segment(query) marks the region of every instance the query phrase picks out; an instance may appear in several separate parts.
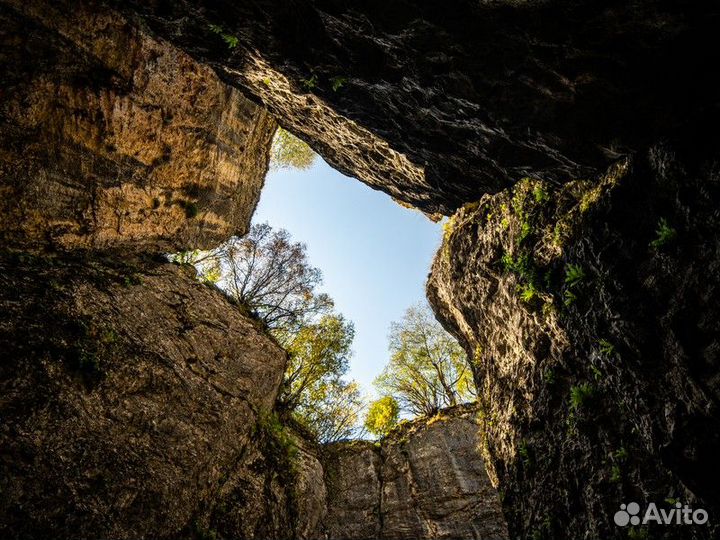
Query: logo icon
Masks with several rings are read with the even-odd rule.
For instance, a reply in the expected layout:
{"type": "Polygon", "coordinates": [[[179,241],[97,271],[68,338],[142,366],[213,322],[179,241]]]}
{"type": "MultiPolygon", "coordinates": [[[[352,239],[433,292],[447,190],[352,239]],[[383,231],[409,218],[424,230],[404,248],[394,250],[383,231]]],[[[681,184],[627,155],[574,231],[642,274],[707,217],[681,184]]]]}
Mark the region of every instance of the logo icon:
{"type": "Polygon", "coordinates": [[[639,525],[641,521],[637,514],[640,512],[640,504],[633,502],[626,504],[621,504],[620,511],[615,513],[614,518],[616,525],[621,526],[627,526],[628,524],[639,525]]]}
{"type": "Polygon", "coordinates": [[[655,523],[661,525],[703,525],[708,522],[708,513],[703,509],[693,509],[686,504],[684,506],[681,502],[669,501],[665,502],[673,503],[671,508],[663,508],[654,503],[649,503],[642,517],[640,515],[641,508],[639,504],[635,502],[620,505],[620,510],[614,514],[614,521],[617,526],[624,527],[628,525],[636,526],[642,524],[655,523]]]}

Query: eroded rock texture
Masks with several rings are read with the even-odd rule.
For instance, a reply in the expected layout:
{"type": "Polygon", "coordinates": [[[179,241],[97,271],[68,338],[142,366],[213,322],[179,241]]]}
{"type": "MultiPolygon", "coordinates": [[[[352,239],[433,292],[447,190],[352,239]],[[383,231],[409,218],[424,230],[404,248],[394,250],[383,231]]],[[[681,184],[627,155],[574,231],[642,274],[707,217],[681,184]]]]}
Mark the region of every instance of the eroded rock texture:
{"type": "Polygon", "coordinates": [[[679,3],[660,0],[642,0],[637,2],[474,0],[455,2],[386,1],[344,2],[321,0],[236,2],[231,0],[187,0],[175,2],[115,2],[118,8],[140,16],[154,31],[212,65],[223,78],[243,88],[277,114],[284,125],[307,140],[335,166],[388,193],[427,212],[448,214],[463,203],[506,187],[525,176],[565,180],[603,169],[621,154],[642,150],[663,136],[682,141],[702,130],[703,138],[692,138],[692,146],[715,146],[718,98],[711,68],[720,61],[715,39],[720,10],[714,2],[679,3]]]}
{"type": "Polygon", "coordinates": [[[12,538],[208,538],[369,538],[503,538],[506,534],[477,446],[501,495],[511,538],[713,538],[717,533],[720,436],[718,411],[718,144],[717,3],[644,0],[629,3],[537,1],[387,2],[181,0],[176,2],[5,1],[0,2],[0,209],[2,246],[34,250],[0,255],[0,386],[0,536],[12,538]],[[436,313],[467,347],[480,391],[479,424],[468,415],[405,428],[381,445],[342,445],[323,467],[312,444],[277,421],[270,411],[285,362],[281,350],[220,294],[197,283],[181,269],[146,258],[118,260],[117,249],[139,253],[209,246],[245,229],[258,198],[274,123],[259,106],[264,105],[338,168],[430,214],[459,212],[450,222],[427,289],[436,313]],[[671,505],[676,499],[710,511],[710,526],[619,529],[611,521],[620,504],[633,500],[671,505]],[[84,260],[55,253],[70,248],[88,249],[84,260]]]}
{"type": "Polygon", "coordinates": [[[720,239],[717,234],[720,181],[716,166],[693,167],[663,146],[653,147],[648,153],[615,165],[598,181],[576,181],[557,190],[546,183],[525,181],[512,190],[468,205],[454,217],[433,266],[427,292],[438,316],[466,345],[479,388],[484,453],[491,477],[504,496],[504,508],[512,538],[625,538],[627,534],[649,538],[715,538],[717,523],[711,517],[709,526],[663,526],[629,531],[614,525],[613,516],[623,502],[655,503],[668,510],[679,500],[718,516],[718,468],[714,465],[720,448],[720,420],[718,384],[720,239]]]}
{"type": "Polygon", "coordinates": [[[448,409],[432,420],[420,419],[398,429],[380,443],[363,442],[341,443],[327,449],[325,463],[328,486],[328,512],[319,529],[322,538],[343,539],[381,538],[386,539],[477,539],[500,540],[508,537],[496,492],[492,487],[478,449],[478,429],[473,408],[448,409]]]}
{"type": "Polygon", "coordinates": [[[0,237],[7,246],[166,251],[217,245],[233,233],[244,234],[259,196],[267,166],[269,147],[275,125],[269,114],[220,81],[213,71],[161,39],[156,39],[129,24],[123,17],[94,3],[70,2],[47,3],[5,1],[0,4],[0,68],[3,72],[0,107],[0,211],[3,215],[0,237]]]}
{"type": "MultiPolygon", "coordinates": [[[[271,410],[285,365],[285,353],[220,293],[194,281],[190,271],[170,264],[142,262],[123,264],[99,258],[78,260],[4,255],[0,264],[1,304],[0,344],[3,360],[0,366],[1,468],[0,536],[4,538],[171,538],[203,525],[227,492],[239,486],[236,472],[257,448],[257,414],[271,410]]],[[[263,521],[268,510],[282,515],[283,505],[263,499],[263,506],[243,516],[243,527],[279,534],[263,521]]],[[[256,476],[273,475],[272,469],[260,466],[252,470],[256,476]]]]}

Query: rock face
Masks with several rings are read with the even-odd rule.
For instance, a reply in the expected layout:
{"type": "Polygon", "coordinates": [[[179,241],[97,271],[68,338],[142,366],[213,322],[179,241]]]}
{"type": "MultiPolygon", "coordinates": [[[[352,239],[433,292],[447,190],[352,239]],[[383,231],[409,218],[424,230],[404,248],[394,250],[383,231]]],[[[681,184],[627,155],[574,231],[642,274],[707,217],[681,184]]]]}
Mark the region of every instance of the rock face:
{"type": "Polygon", "coordinates": [[[510,538],[714,538],[718,535],[720,426],[718,369],[719,265],[718,95],[712,67],[720,64],[716,39],[720,8],[714,2],[459,1],[450,9],[441,2],[386,2],[181,0],[174,2],[1,0],[0,37],[0,241],[0,352],[0,536],[10,538],[253,538],[506,538],[491,483],[499,489],[510,538]],[[465,344],[480,393],[478,418],[467,410],[442,421],[407,426],[381,444],[341,444],[327,457],[271,412],[286,358],[279,347],[221,294],[194,282],[185,270],[140,254],[210,246],[246,229],[262,184],[274,124],[261,105],[280,117],[283,125],[310,142],[332,165],[430,214],[455,214],[427,285],[437,316],[465,344]],[[620,528],[612,522],[616,510],[629,501],[656,502],[666,511],[678,500],[709,512],[710,525],[620,528]]]}
{"type": "Polygon", "coordinates": [[[295,431],[280,424],[272,409],[285,365],[285,353],[217,290],[194,281],[192,269],[142,258],[119,264],[115,259],[5,253],[0,260],[0,306],[6,316],[0,326],[0,344],[4,360],[0,368],[1,472],[0,535],[4,538],[203,538],[213,535],[220,538],[507,538],[500,507],[479,453],[474,410],[462,408],[404,426],[377,448],[371,443],[341,443],[324,452],[295,431]]]}
{"type": "Polygon", "coordinates": [[[386,539],[477,539],[500,540],[508,537],[496,492],[492,486],[478,450],[478,429],[473,408],[448,409],[432,420],[420,419],[397,429],[380,443],[363,442],[341,443],[327,449],[325,463],[328,486],[328,511],[319,529],[318,538],[345,539],[381,538],[386,539]]]}
{"type": "Polygon", "coordinates": [[[0,4],[0,67],[3,72],[0,112],[0,211],[3,215],[0,237],[6,246],[168,251],[216,245],[231,235],[245,233],[266,174],[270,141],[276,127],[269,114],[220,81],[213,71],[160,39],[153,38],[132,26],[117,13],[77,2],[57,3],[7,1],[0,4]]]}
{"type": "MultiPolygon", "coordinates": [[[[612,523],[620,504],[636,501],[643,507],[653,501],[665,509],[674,508],[676,500],[718,516],[718,470],[714,463],[720,449],[720,418],[718,385],[720,241],[717,234],[720,181],[716,168],[695,168],[661,145],[642,156],[616,164],[598,182],[578,181],[557,189],[544,182],[525,181],[512,190],[469,204],[453,218],[433,266],[427,292],[440,320],[463,341],[470,356],[480,392],[483,450],[491,477],[504,496],[504,508],[512,538],[625,538],[629,531],[612,523]]],[[[706,526],[644,526],[631,533],[646,538],[716,538],[717,521],[706,526]]]]}
{"type": "MultiPolygon", "coordinates": [[[[173,537],[199,523],[217,506],[219,495],[233,488],[233,472],[254,447],[253,428],[259,413],[271,410],[285,365],[285,352],[231,305],[222,294],[194,281],[188,270],[166,263],[122,264],[101,258],[76,260],[20,255],[2,257],[2,320],[0,342],[3,355],[0,377],[1,393],[2,503],[0,507],[0,535],[4,538],[110,538],[173,537]]],[[[258,522],[262,514],[247,517],[258,522]]]]}
{"type": "MultiPolygon", "coordinates": [[[[321,449],[272,411],[287,357],[265,331],[216,289],[197,283],[191,270],[165,262],[158,252],[211,246],[245,230],[259,197],[275,124],[267,112],[225,84],[207,66],[95,2],[6,2],[0,3],[0,63],[3,69],[0,140],[0,199],[2,251],[0,255],[0,349],[4,358],[0,368],[0,537],[5,538],[289,538],[342,537],[346,531],[374,531],[387,538],[451,538],[505,530],[494,495],[476,449],[475,426],[468,412],[431,426],[410,427],[397,436],[418,432],[413,441],[391,440],[367,457],[383,460],[366,493],[351,501],[357,511],[339,523],[336,507],[329,503],[321,449]]],[[[373,156],[398,178],[423,175],[421,170],[366,130],[314,99],[293,95],[287,117],[301,106],[333,117],[347,147],[358,147],[334,158],[350,167],[356,160],[372,172],[373,156]]],[[[335,481],[355,486],[356,471],[350,467],[335,481]]],[[[258,56],[254,80],[270,68],[258,56]]]]}
{"type": "Polygon", "coordinates": [[[539,0],[458,1],[449,8],[443,3],[408,0],[391,4],[378,0],[359,3],[321,0],[235,2],[231,0],[150,2],[124,1],[112,3],[132,16],[137,15],[157,33],[216,68],[221,76],[260,100],[281,118],[283,125],[309,141],[334,166],[429,213],[447,213],[487,192],[495,192],[526,176],[565,181],[603,169],[620,155],[643,150],[661,138],[692,141],[691,146],[715,147],[718,97],[709,66],[718,64],[720,52],[714,43],[720,10],[713,2],[678,3],[661,0],[618,2],[539,0]]]}

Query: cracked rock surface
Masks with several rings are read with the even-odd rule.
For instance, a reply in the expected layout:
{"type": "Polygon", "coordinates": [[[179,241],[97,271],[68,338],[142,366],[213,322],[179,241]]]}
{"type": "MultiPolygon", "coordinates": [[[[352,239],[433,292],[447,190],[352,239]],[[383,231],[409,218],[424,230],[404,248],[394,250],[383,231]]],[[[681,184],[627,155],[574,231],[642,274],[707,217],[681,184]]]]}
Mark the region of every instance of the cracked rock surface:
{"type": "Polygon", "coordinates": [[[188,270],[168,263],[118,263],[100,258],[79,260],[5,255],[0,259],[2,296],[0,390],[2,496],[0,506],[0,535],[4,538],[40,538],[44,535],[61,538],[163,538],[176,536],[214,507],[229,473],[253,446],[252,431],[259,411],[271,409],[285,366],[285,352],[234,308],[222,294],[194,281],[188,270]]]}
{"type": "Polygon", "coordinates": [[[473,407],[448,408],[432,419],[419,419],[398,428],[379,443],[361,441],[334,445],[327,449],[325,472],[328,483],[328,512],[318,529],[326,535],[321,538],[353,539],[376,538],[403,540],[422,538],[445,539],[476,539],[501,540],[508,537],[497,494],[490,481],[478,449],[479,442],[476,412],[473,407]]]}
{"type": "Polygon", "coordinates": [[[0,116],[0,211],[4,217],[0,226],[0,237],[6,245],[63,249],[117,249],[154,252],[213,247],[233,234],[245,233],[263,184],[275,124],[268,113],[219,80],[213,71],[163,40],[149,36],[115,12],[79,2],[33,3],[8,1],[0,3],[0,68],[2,72],[0,116]]]}
{"type": "MultiPolygon", "coordinates": [[[[428,281],[428,297],[439,319],[466,347],[478,386],[482,450],[491,478],[504,495],[503,506],[512,538],[625,538],[628,531],[613,524],[613,515],[624,501],[654,502],[667,511],[679,501],[717,516],[718,502],[716,457],[720,451],[720,417],[718,385],[720,247],[717,232],[720,179],[714,166],[693,167],[671,148],[660,145],[641,156],[615,164],[599,180],[574,182],[557,189],[547,183],[528,180],[507,191],[464,206],[451,220],[428,281]]],[[[633,532],[652,538],[715,538],[717,524],[673,527],[652,525],[633,532]]]]}
{"type": "Polygon", "coordinates": [[[180,0],[172,3],[130,1],[110,2],[190,54],[215,67],[220,76],[263,103],[280,118],[283,125],[311,143],[333,166],[426,212],[449,215],[462,204],[506,188],[527,176],[562,182],[600,172],[621,155],[639,151],[663,138],[686,142],[691,147],[713,148],[717,144],[718,98],[710,66],[720,64],[720,50],[715,46],[720,9],[714,2],[677,3],[664,0],[617,2],[542,0],[460,0],[449,6],[441,2],[369,0],[361,3],[318,0],[237,2],[233,0],[180,0]]]}

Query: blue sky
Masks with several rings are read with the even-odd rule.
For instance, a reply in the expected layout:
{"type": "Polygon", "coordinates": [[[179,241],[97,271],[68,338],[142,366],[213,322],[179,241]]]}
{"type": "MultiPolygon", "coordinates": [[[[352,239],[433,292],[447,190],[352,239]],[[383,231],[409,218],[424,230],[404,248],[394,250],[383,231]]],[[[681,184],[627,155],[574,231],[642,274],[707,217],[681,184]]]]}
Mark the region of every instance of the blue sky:
{"type": "Polygon", "coordinates": [[[348,378],[358,380],[369,397],[373,396],[372,381],[388,361],[387,338],[390,323],[400,319],[408,307],[424,299],[424,286],[433,256],[441,241],[441,226],[430,221],[420,212],[402,207],[385,194],[337,172],[318,157],[312,167],[305,171],[286,169],[269,172],[253,222],[267,222],[275,228],[287,228],[294,240],[306,243],[310,263],[323,271],[324,282],[321,289],[335,299],[336,309],[355,324],[354,352],[348,378]]]}

